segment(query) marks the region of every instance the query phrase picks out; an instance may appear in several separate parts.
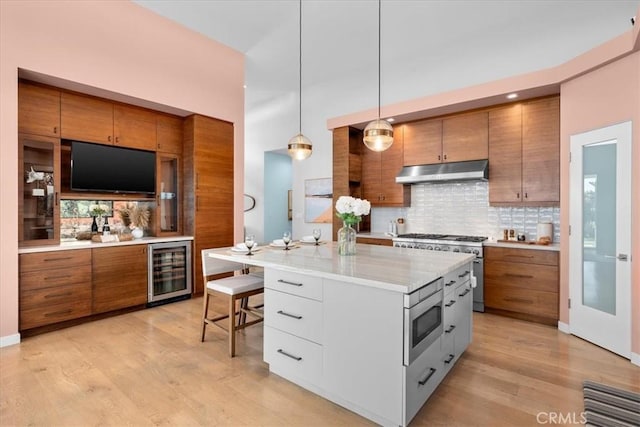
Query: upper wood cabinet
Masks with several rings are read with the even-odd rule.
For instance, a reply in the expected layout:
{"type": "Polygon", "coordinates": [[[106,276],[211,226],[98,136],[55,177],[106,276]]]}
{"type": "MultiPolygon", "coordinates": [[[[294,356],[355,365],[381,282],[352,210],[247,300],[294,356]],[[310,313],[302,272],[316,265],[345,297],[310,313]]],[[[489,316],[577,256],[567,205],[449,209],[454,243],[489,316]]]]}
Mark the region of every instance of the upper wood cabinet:
{"type": "Polygon", "coordinates": [[[453,115],[440,119],[429,119],[404,124],[404,157],[403,162],[404,166],[488,159],[488,115],[485,111],[453,115]]]}
{"type": "Polygon", "coordinates": [[[152,151],[156,151],[156,117],[154,113],[150,111],[136,107],[118,104],[114,104],[113,121],[114,145],[152,151]]]}
{"type": "Polygon", "coordinates": [[[157,144],[156,148],[158,152],[177,154],[182,154],[183,140],[183,122],[182,118],[160,114],[156,115],[156,138],[157,144]]]}
{"type": "Polygon", "coordinates": [[[111,102],[92,97],[62,92],[61,97],[61,138],[68,139],[107,144],[113,144],[113,105],[111,102]]]}
{"type": "Polygon", "coordinates": [[[489,203],[497,205],[512,205],[551,206],[559,204],[559,97],[551,97],[512,105],[489,111],[489,203]]]}
{"type": "Polygon", "coordinates": [[[18,87],[18,129],[19,133],[26,133],[34,135],[39,135],[55,137],[60,137],[60,92],[54,89],[28,84],[23,82],[19,82],[18,87]]]}
{"type": "Polygon", "coordinates": [[[375,152],[368,149],[363,149],[362,166],[362,189],[363,197],[371,202],[372,206],[406,206],[410,205],[410,186],[400,184],[396,184],[395,179],[401,170],[403,165],[403,130],[401,125],[394,127],[394,142],[390,148],[382,152],[375,152]]]}
{"type": "Polygon", "coordinates": [[[403,165],[407,166],[416,165],[440,163],[442,160],[442,119],[434,119],[408,123],[403,125],[403,147],[404,151],[403,156],[403,165]]]}
{"type": "Polygon", "coordinates": [[[488,159],[488,114],[486,111],[451,116],[443,119],[442,130],[443,137],[442,148],[442,158],[443,162],[452,162],[485,159],[488,159]]]}

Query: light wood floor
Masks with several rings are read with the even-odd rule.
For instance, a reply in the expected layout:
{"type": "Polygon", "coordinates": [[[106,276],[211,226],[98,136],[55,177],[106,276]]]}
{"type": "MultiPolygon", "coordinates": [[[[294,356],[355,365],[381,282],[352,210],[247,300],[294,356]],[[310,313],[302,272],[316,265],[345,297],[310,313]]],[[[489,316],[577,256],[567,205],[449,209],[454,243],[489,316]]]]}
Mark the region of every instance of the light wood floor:
{"type": "MultiPolygon", "coordinates": [[[[216,328],[208,328],[206,343],[200,343],[201,297],[78,326],[26,339],[21,344],[0,349],[0,426],[168,425],[173,426],[199,425],[334,426],[372,425],[367,420],[268,372],[267,366],[262,360],[262,325],[252,327],[239,337],[236,358],[228,358],[226,334],[216,328]]],[[[539,425],[535,417],[540,412],[573,413],[578,417],[583,408],[581,381],[589,379],[640,392],[640,369],[628,361],[572,336],[563,334],[551,327],[474,312],[474,342],[410,425],[499,426],[518,426],[539,425]]]]}

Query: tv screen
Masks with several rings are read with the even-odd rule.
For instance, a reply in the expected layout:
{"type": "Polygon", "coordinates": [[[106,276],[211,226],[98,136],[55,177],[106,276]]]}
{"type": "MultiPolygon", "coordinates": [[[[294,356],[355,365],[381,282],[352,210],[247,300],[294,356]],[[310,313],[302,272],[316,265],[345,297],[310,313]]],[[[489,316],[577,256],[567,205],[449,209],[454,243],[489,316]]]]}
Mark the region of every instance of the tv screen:
{"type": "Polygon", "coordinates": [[[71,190],[101,192],[132,193],[155,194],[155,177],[156,157],[154,152],[97,144],[75,141],[71,141],[71,190]]]}

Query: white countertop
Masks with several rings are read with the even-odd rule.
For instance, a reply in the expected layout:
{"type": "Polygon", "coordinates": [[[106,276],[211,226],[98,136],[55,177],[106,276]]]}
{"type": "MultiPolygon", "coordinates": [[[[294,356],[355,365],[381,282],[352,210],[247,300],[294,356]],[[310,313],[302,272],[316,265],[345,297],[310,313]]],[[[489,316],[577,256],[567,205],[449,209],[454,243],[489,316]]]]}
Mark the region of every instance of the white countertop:
{"type": "Polygon", "coordinates": [[[19,248],[18,253],[20,254],[44,252],[70,250],[99,248],[117,246],[134,245],[156,243],[174,242],[177,241],[193,240],[193,236],[172,236],[168,237],[146,237],[139,239],[135,239],[127,241],[103,243],[92,242],[91,240],[76,240],[64,241],[57,245],[52,245],[38,246],[19,248]]]}
{"type": "Polygon", "coordinates": [[[319,246],[300,244],[294,249],[287,251],[277,248],[265,246],[253,255],[249,256],[231,251],[228,247],[210,252],[214,258],[268,268],[273,268],[313,275],[324,278],[331,279],[405,293],[410,293],[424,285],[472,261],[475,255],[457,253],[426,251],[418,249],[399,248],[373,245],[357,244],[357,254],[353,256],[341,256],[337,254],[337,243],[327,242],[319,246]]]}
{"type": "Polygon", "coordinates": [[[560,251],[560,243],[554,243],[547,245],[529,244],[519,243],[499,242],[495,242],[485,241],[482,246],[501,247],[505,248],[522,249],[540,250],[555,251],[560,251]]]}

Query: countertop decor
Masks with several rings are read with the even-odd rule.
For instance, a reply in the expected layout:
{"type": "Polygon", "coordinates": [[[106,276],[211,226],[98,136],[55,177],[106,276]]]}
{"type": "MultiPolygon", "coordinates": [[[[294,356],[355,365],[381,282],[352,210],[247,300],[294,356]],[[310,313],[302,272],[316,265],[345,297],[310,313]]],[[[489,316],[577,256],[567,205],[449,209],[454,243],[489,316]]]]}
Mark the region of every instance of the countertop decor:
{"type": "Polygon", "coordinates": [[[336,203],[337,216],[343,221],[343,227],[339,229],[337,233],[338,249],[338,254],[344,256],[355,255],[356,251],[356,232],[353,226],[357,224],[362,220],[362,216],[370,214],[370,202],[365,199],[354,198],[349,196],[340,196],[336,203]]]}

